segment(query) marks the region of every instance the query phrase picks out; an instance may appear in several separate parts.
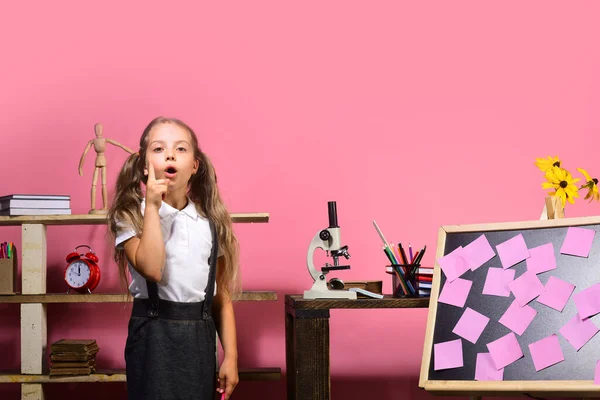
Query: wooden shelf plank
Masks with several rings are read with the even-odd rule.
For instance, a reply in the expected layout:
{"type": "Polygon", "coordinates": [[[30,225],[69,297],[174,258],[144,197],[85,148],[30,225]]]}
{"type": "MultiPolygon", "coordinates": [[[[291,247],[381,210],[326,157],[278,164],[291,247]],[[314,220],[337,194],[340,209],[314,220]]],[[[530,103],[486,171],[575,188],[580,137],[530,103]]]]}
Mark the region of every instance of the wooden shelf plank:
{"type": "Polygon", "coordinates": [[[243,368],[238,371],[238,374],[241,381],[277,381],[281,379],[281,368],[277,367],[268,367],[266,368],[243,368]]]}
{"type": "MultiPolygon", "coordinates": [[[[74,214],[72,215],[56,215],[14,216],[10,217],[4,216],[0,216],[0,226],[12,226],[26,224],[63,225],[101,225],[107,223],[107,215],[79,214],[74,214]]],[[[269,213],[230,213],[234,223],[264,223],[269,221],[269,213]]]]}
{"type": "Polygon", "coordinates": [[[342,299],[303,299],[303,295],[285,295],[285,301],[286,305],[298,309],[309,309],[313,310],[326,309],[355,309],[378,308],[426,308],[429,304],[429,297],[407,298],[395,298],[390,295],[384,295],[384,299],[358,299],[354,300],[342,299]]]}
{"type": "MultiPolygon", "coordinates": [[[[60,376],[38,375],[26,375],[15,373],[8,373],[0,374],[0,383],[94,383],[99,382],[103,383],[118,382],[126,382],[125,370],[110,370],[108,371],[100,371],[94,374],[77,376],[60,376]]],[[[276,381],[281,379],[281,368],[275,367],[267,368],[240,368],[238,372],[241,381],[276,381]]]]}
{"type": "MultiPolygon", "coordinates": [[[[132,299],[123,294],[116,293],[112,294],[108,293],[104,294],[77,294],[56,293],[52,294],[22,295],[21,294],[9,295],[0,295],[0,303],[18,303],[22,304],[31,303],[123,303],[130,302],[132,299]]],[[[277,293],[273,291],[244,291],[234,300],[241,301],[273,301],[277,300],[277,293]]]]}

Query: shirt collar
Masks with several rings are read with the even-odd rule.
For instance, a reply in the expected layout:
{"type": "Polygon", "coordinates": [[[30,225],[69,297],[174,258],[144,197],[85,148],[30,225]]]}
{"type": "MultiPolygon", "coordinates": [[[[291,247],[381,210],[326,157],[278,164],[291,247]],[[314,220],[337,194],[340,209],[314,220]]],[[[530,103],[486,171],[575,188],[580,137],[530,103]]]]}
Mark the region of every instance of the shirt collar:
{"type": "MultiPolygon", "coordinates": [[[[179,210],[162,201],[161,206],[159,210],[159,216],[162,218],[169,217],[173,218],[179,211],[179,210]]],[[[181,211],[187,215],[194,220],[197,220],[198,216],[199,216],[195,206],[191,199],[188,196],[187,199],[188,201],[186,206],[181,211]]],[[[145,199],[143,199],[141,207],[143,213],[145,209],[145,199]]]]}

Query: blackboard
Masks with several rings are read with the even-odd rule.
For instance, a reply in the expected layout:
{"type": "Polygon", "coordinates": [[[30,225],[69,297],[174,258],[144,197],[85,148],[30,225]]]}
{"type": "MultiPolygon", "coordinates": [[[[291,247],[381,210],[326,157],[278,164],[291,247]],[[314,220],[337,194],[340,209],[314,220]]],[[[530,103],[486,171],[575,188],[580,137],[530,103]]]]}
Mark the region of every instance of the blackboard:
{"type": "MultiPolygon", "coordinates": [[[[593,385],[596,364],[600,359],[600,332],[577,352],[558,331],[577,313],[572,296],[600,281],[600,217],[588,217],[555,220],[542,220],[506,223],[445,226],[441,227],[437,247],[433,286],[431,296],[420,381],[420,386],[427,391],[459,394],[514,393],[547,393],[551,391],[563,394],[577,393],[582,395],[593,392],[600,396],[600,385],[593,385]],[[522,336],[515,335],[525,356],[504,368],[504,381],[474,381],[477,353],[489,353],[486,344],[507,335],[512,331],[497,321],[515,299],[514,295],[503,297],[482,294],[488,268],[503,268],[495,246],[521,233],[529,249],[548,243],[553,243],[557,265],[556,269],[539,274],[538,278],[545,285],[550,276],[555,276],[576,286],[562,313],[534,300],[528,304],[537,311],[537,315],[522,336]],[[465,307],[461,308],[438,302],[439,293],[447,281],[436,260],[450,253],[460,246],[465,246],[482,235],[486,237],[497,255],[475,271],[468,271],[460,277],[473,282],[465,307]],[[461,338],[452,331],[467,306],[489,317],[490,321],[475,344],[462,339],[464,367],[434,371],[433,344],[461,338]],[[565,360],[538,372],[534,368],[528,345],[552,334],[557,334],[565,360]],[[597,231],[588,258],[560,254],[561,247],[569,227],[582,227],[597,231]]],[[[526,261],[514,265],[516,279],[526,271],[526,261]]],[[[600,328],[600,313],[590,319],[600,328]]]]}

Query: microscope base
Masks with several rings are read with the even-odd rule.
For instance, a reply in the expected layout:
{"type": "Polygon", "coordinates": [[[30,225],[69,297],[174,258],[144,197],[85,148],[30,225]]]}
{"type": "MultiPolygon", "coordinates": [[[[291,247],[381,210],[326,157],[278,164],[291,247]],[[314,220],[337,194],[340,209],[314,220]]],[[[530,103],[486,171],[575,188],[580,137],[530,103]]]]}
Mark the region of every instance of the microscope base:
{"type": "Polygon", "coordinates": [[[356,292],[345,290],[329,290],[326,284],[325,280],[318,279],[314,283],[310,290],[304,292],[303,299],[349,299],[354,300],[358,298],[356,292]]]}
{"type": "Polygon", "coordinates": [[[328,290],[321,292],[310,290],[304,292],[303,299],[345,299],[356,300],[357,296],[356,292],[352,292],[345,290],[328,290]]]}

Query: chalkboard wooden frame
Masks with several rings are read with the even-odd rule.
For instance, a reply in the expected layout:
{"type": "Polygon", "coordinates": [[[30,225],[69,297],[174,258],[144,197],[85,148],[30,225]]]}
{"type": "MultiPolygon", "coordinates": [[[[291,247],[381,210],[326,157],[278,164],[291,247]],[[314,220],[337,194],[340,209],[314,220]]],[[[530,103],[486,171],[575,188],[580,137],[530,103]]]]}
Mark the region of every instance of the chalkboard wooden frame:
{"type": "Polygon", "coordinates": [[[600,224],[600,216],[589,217],[497,223],[464,225],[452,225],[442,226],[439,231],[434,270],[434,276],[430,300],[419,383],[419,387],[433,394],[446,395],[481,396],[488,395],[495,396],[514,395],[588,397],[600,397],[600,385],[595,385],[592,380],[517,380],[495,381],[458,380],[429,380],[430,368],[430,362],[432,358],[434,334],[441,281],[441,270],[438,264],[437,260],[446,254],[445,250],[448,234],[457,233],[486,233],[506,231],[551,228],[562,228],[576,226],[584,227],[588,225],[600,224]]]}

